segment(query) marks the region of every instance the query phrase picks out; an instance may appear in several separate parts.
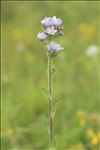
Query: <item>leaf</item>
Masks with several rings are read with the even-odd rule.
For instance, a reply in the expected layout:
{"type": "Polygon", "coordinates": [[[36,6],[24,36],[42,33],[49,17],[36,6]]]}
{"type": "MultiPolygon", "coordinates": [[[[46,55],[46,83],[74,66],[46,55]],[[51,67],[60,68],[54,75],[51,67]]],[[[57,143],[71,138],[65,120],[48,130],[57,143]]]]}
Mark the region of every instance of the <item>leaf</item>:
{"type": "Polygon", "coordinates": [[[52,117],[54,118],[56,114],[57,110],[59,106],[62,102],[61,100],[59,101],[53,106],[52,113],[52,117]]]}
{"type": "Polygon", "coordinates": [[[51,58],[53,58],[57,56],[57,52],[52,52],[51,54],[51,58]]]}
{"type": "Polygon", "coordinates": [[[48,93],[48,90],[45,88],[41,88],[42,93],[47,97],[48,93]]]}

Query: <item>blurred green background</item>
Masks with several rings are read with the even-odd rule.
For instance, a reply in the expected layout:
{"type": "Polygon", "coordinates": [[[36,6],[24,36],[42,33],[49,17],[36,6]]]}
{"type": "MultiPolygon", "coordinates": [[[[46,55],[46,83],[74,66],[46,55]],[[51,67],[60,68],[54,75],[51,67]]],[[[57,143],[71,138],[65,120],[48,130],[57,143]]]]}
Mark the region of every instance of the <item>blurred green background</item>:
{"type": "Polygon", "coordinates": [[[56,2],[50,1],[30,1],[2,2],[2,22],[1,20],[2,28],[1,40],[2,44],[1,46],[2,54],[2,119],[2,126],[0,131],[2,140],[2,150],[47,150],[49,147],[49,143],[47,127],[47,100],[41,89],[47,87],[47,63],[46,50],[42,42],[38,41],[36,37],[38,33],[43,30],[40,21],[46,16],[59,16],[63,21],[63,28],[64,36],[59,38],[58,40],[65,49],[57,56],[55,61],[56,69],[54,80],[54,94],[53,92],[54,103],[61,102],[57,110],[55,118],[55,135],[57,150],[99,150],[100,138],[100,124],[99,117],[100,119],[99,79],[99,61],[100,57],[99,50],[99,44],[100,26],[99,22],[100,16],[100,2],[75,1],[60,1],[56,2]]]}

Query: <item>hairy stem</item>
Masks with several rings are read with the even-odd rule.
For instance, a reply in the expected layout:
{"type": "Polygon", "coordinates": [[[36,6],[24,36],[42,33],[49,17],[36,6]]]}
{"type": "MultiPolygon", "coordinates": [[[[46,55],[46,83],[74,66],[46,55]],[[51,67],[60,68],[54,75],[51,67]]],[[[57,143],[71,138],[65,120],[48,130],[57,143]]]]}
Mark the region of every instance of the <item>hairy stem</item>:
{"type": "Polygon", "coordinates": [[[48,126],[49,136],[51,148],[53,146],[54,138],[54,124],[52,114],[52,102],[53,104],[52,100],[53,102],[52,97],[52,59],[53,59],[49,53],[48,54],[48,126]]]}

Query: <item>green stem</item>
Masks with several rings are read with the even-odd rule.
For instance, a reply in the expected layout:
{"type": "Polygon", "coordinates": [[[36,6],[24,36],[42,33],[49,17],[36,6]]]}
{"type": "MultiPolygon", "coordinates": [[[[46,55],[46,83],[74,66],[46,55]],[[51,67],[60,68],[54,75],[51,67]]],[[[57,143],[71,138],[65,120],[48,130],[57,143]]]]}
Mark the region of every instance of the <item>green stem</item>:
{"type": "Polygon", "coordinates": [[[54,139],[54,124],[52,114],[52,100],[53,102],[52,97],[52,58],[50,54],[48,52],[48,127],[49,135],[50,143],[51,147],[53,147],[54,139]]]}

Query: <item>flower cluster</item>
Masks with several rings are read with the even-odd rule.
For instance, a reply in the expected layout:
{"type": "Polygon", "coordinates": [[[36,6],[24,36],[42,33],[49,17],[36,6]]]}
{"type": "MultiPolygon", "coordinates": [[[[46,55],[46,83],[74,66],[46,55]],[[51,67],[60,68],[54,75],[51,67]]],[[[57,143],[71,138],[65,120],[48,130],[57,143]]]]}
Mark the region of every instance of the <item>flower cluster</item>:
{"type": "Polygon", "coordinates": [[[64,35],[63,34],[63,32],[61,30],[62,25],[62,21],[61,19],[56,17],[57,16],[52,16],[54,17],[46,17],[41,21],[42,27],[43,25],[44,30],[43,32],[39,32],[37,36],[37,38],[41,41],[45,42],[46,45],[44,46],[47,48],[48,52],[55,53],[61,50],[63,50],[63,46],[62,48],[61,45],[57,43],[54,39],[58,36],[64,35]]]}

